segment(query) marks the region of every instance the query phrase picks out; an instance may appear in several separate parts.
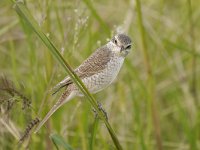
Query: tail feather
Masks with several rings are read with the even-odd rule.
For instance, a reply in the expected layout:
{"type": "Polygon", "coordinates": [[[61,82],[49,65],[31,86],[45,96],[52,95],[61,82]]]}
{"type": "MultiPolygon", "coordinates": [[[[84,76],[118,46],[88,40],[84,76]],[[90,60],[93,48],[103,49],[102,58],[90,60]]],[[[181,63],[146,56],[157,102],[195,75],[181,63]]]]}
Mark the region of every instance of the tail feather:
{"type": "Polygon", "coordinates": [[[68,85],[63,84],[65,85],[59,85],[59,87],[57,86],[52,89],[53,93],[51,94],[54,95],[64,87],[68,85]]]}
{"type": "Polygon", "coordinates": [[[71,84],[73,83],[71,79],[69,78],[71,77],[66,77],[66,78],[53,87],[52,92],[53,92],[52,95],[54,95],[55,94],[63,88],[66,87],[66,88],[71,84]]]}
{"type": "Polygon", "coordinates": [[[65,103],[72,99],[73,95],[74,96],[72,92],[68,90],[66,90],[62,95],[58,101],[56,103],[47,114],[44,118],[39,124],[35,130],[34,133],[37,133],[39,130],[44,124],[51,116],[52,114],[53,116],[53,113],[65,103]]]}

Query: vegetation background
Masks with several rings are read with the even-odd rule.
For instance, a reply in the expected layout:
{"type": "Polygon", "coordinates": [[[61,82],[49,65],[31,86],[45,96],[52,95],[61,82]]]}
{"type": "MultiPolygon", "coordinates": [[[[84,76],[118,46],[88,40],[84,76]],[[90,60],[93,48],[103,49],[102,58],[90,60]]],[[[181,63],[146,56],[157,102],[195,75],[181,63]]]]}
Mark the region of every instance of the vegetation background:
{"type": "MultiPolygon", "coordinates": [[[[108,114],[109,121],[116,133],[120,143],[124,149],[135,149],[152,150],[157,149],[172,150],[179,150],[200,149],[200,97],[199,93],[200,87],[200,69],[199,65],[200,61],[200,22],[200,1],[182,0],[159,0],[126,0],[122,1],[110,0],[93,1],[89,0],[75,0],[71,1],[59,0],[27,0],[26,5],[40,26],[42,30],[60,50],[67,62],[75,68],[97,48],[106,43],[109,38],[116,33],[122,31],[128,34],[133,40],[133,47],[116,81],[104,91],[94,95],[96,99],[101,102],[108,114]]],[[[67,75],[60,65],[55,60],[38,37],[17,14],[13,8],[13,2],[6,0],[0,0],[0,75],[13,82],[13,86],[31,101],[31,108],[22,108],[21,96],[15,94],[9,97],[2,89],[0,95],[0,150],[21,148],[38,149],[65,149],[67,144],[73,149],[90,150],[91,132],[94,122],[94,116],[90,105],[85,98],[76,98],[65,105],[55,113],[38,134],[33,134],[25,140],[23,144],[19,147],[18,142],[29,122],[37,116],[42,118],[60,96],[51,96],[50,89],[67,75]],[[58,137],[62,144],[57,146],[51,137],[58,137]]],[[[94,150],[107,149],[116,149],[104,125],[100,120],[95,137],[94,150]]]]}

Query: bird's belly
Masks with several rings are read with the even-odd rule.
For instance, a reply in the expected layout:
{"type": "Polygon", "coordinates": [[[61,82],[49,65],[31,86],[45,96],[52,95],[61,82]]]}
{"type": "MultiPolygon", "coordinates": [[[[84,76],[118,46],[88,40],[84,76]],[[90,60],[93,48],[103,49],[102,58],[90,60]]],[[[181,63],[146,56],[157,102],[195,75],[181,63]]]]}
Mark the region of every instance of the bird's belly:
{"type": "Polygon", "coordinates": [[[100,72],[89,77],[83,79],[83,82],[91,93],[95,93],[100,91],[107,87],[107,86],[111,84],[116,77],[119,72],[124,60],[124,58],[116,58],[114,59],[108,63],[106,68],[100,72]]]}

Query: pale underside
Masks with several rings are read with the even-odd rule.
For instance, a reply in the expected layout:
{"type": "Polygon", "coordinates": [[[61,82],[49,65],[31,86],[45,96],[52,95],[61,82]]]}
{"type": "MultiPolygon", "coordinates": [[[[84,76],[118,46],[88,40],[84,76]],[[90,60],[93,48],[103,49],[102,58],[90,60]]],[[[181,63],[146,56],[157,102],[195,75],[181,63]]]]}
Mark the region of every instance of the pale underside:
{"type": "MultiPolygon", "coordinates": [[[[98,49],[75,70],[75,72],[81,79],[85,85],[89,90],[91,93],[95,93],[103,89],[109,85],[116,77],[123,63],[124,59],[124,57],[120,57],[116,55],[110,50],[109,49],[107,45],[104,46],[98,49]]],[[[69,78],[71,77],[67,77],[54,87],[55,93],[64,87],[67,88],[68,86],[73,89],[70,90],[72,90],[79,91],[77,87],[73,84],[73,81],[69,78]]],[[[79,92],[77,92],[77,95],[83,95],[79,92]]]]}
{"type": "MultiPolygon", "coordinates": [[[[121,57],[119,58],[115,58],[115,57],[111,59],[112,60],[108,62],[105,69],[100,72],[97,73],[89,77],[87,77],[82,80],[91,93],[95,93],[100,91],[107,87],[107,86],[111,84],[116,77],[119,72],[124,60],[125,59],[121,57]]],[[[79,91],[77,94],[81,96],[82,95],[79,91]]],[[[76,89],[78,89],[77,87],[76,89]]]]}
{"type": "MultiPolygon", "coordinates": [[[[91,93],[95,93],[107,87],[116,77],[124,61],[124,57],[118,55],[116,52],[120,50],[115,47],[110,47],[109,42],[108,44],[98,49],[75,70],[75,72],[80,78],[83,82],[84,84],[91,93]]],[[[66,88],[61,97],[44,118],[40,123],[36,129],[35,132],[37,132],[40,128],[56,110],[60,107],[65,103],[70,100],[75,96],[82,96],[82,94],[70,78],[71,77],[66,77],[66,78],[57,85],[56,85],[54,94],[62,88],[66,88]]]]}

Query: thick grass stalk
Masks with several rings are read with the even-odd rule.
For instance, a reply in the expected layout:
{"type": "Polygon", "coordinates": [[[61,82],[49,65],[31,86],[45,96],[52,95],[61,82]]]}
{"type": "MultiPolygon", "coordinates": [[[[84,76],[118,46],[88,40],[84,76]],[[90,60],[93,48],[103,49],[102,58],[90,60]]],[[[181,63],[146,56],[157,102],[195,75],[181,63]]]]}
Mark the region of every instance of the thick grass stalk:
{"type": "Polygon", "coordinates": [[[136,0],[137,13],[138,17],[138,21],[141,34],[142,46],[143,46],[142,51],[144,56],[144,60],[147,72],[148,79],[147,82],[147,92],[148,90],[147,96],[148,94],[147,98],[149,103],[149,106],[151,110],[152,119],[155,132],[155,134],[157,146],[158,149],[161,150],[163,149],[162,145],[162,141],[161,136],[160,126],[156,109],[155,91],[154,82],[155,82],[154,79],[152,72],[151,65],[149,57],[147,45],[146,41],[145,32],[144,26],[142,18],[142,14],[140,0],[136,0]]]}
{"type": "Polygon", "coordinates": [[[74,72],[70,66],[64,59],[61,55],[58,50],[52,42],[47,37],[43,32],[36,21],[33,17],[29,12],[25,5],[21,2],[15,2],[13,1],[15,5],[15,7],[14,7],[19,16],[27,22],[27,25],[31,27],[31,28],[39,37],[48,48],[48,49],[52,54],[54,57],[62,66],[69,75],[74,82],[84,95],[85,95],[92,106],[96,111],[98,115],[104,122],[117,149],[119,150],[123,149],[122,148],[113,129],[112,128],[109,123],[104,116],[104,113],[98,109],[98,107],[97,103],[94,98],[89,92],[83,83],[80,79],[74,72]]]}
{"type": "MultiPolygon", "coordinates": [[[[190,35],[190,46],[192,50],[193,55],[192,56],[192,76],[191,89],[191,93],[193,97],[197,107],[199,107],[198,97],[197,86],[197,77],[196,75],[197,71],[197,67],[196,62],[197,56],[195,55],[196,51],[195,43],[194,26],[193,17],[192,4],[191,0],[187,0],[188,8],[189,15],[188,15],[190,35]]],[[[197,133],[199,132],[195,132],[199,129],[197,127],[199,123],[197,122],[192,128],[192,130],[190,127],[191,132],[189,133],[191,134],[188,139],[190,144],[190,149],[191,149],[195,150],[199,148],[197,148],[197,133]]],[[[198,118],[198,113],[197,116],[198,118]]]]}
{"type": "Polygon", "coordinates": [[[191,0],[187,0],[188,5],[186,6],[188,6],[189,16],[189,20],[190,36],[190,46],[192,50],[193,55],[192,58],[192,76],[191,91],[195,101],[197,104],[198,106],[198,99],[197,84],[196,67],[197,69],[196,61],[196,57],[195,52],[196,54],[195,42],[194,29],[193,16],[192,7],[191,0]]]}

